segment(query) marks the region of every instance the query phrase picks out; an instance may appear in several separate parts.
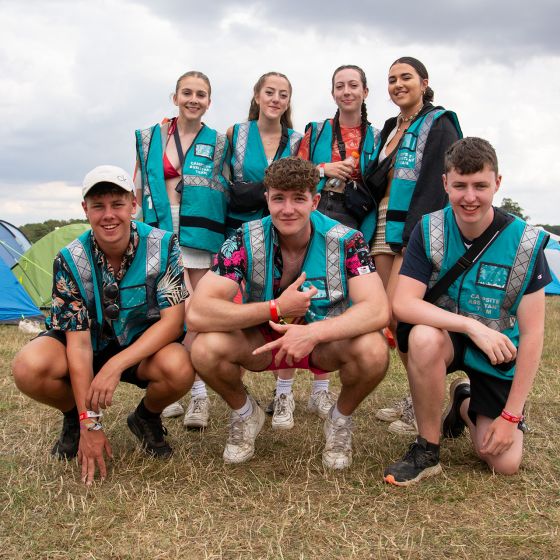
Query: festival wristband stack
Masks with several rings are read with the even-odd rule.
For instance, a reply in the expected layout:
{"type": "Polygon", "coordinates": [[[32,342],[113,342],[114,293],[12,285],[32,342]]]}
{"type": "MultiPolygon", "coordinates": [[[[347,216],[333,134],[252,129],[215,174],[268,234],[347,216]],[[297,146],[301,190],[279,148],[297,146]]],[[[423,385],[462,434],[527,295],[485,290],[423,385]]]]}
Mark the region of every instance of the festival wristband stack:
{"type": "Polygon", "coordinates": [[[277,301],[274,299],[269,301],[270,317],[273,322],[278,323],[284,325],[286,323],[281,313],[280,308],[277,301]]]}
{"type": "Polygon", "coordinates": [[[523,415],[517,416],[514,415],[504,409],[502,411],[500,416],[507,421],[513,423],[518,424],[523,421],[524,417],[523,415]]]}
{"type": "Polygon", "coordinates": [[[89,410],[79,414],[80,429],[86,429],[89,431],[97,431],[103,429],[100,419],[103,415],[101,411],[100,412],[90,411],[89,410]]]}

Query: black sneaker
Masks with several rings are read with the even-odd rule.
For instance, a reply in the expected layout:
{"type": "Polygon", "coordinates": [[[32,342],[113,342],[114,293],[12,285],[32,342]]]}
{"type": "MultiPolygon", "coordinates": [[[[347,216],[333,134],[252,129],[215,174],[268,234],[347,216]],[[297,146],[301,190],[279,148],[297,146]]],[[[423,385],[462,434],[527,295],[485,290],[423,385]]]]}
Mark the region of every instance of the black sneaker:
{"type": "Polygon", "coordinates": [[[450,398],[449,403],[442,417],[442,435],[446,438],[458,438],[463,432],[466,425],[460,414],[460,407],[465,398],[470,398],[470,383],[468,379],[460,378],[452,382],[449,390],[450,398]]]}
{"type": "Polygon", "coordinates": [[[423,438],[418,436],[415,442],[410,445],[408,450],[402,460],[385,469],[384,474],[384,478],[385,482],[398,486],[408,486],[420,481],[422,479],[439,474],[442,470],[439,460],[439,451],[427,450],[428,442],[423,438]]]}
{"type": "Polygon", "coordinates": [[[264,410],[264,411],[267,415],[272,416],[274,413],[274,408],[276,395],[276,391],[275,388],[272,392],[272,399],[268,404],[264,410]]]}
{"type": "Polygon", "coordinates": [[[172,449],[165,440],[164,436],[167,435],[167,430],[162,424],[160,415],[154,418],[148,419],[143,418],[138,415],[137,410],[128,415],[127,422],[128,426],[133,433],[140,441],[143,449],[148,453],[155,457],[162,458],[166,458],[172,455],[172,449]]]}
{"type": "Polygon", "coordinates": [[[55,443],[50,454],[60,459],[70,460],[77,456],[80,436],[80,427],[77,413],[75,417],[70,418],[64,415],[63,419],[62,430],[58,439],[55,443]]]}

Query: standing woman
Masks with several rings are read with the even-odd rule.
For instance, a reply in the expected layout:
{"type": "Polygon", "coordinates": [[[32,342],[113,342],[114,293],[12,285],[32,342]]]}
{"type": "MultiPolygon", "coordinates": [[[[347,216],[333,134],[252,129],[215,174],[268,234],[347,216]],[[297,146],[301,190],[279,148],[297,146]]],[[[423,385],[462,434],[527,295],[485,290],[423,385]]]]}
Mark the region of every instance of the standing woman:
{"type": "MultiPolygon", "coordinates": [[[[198,282],[211,266],[213,254],[218,251],[225,238],[226,197],[227,181],[224,175],[228,145],[227,137],[204,125],[202,118],[211,104],[211,86],[207,75],[197,71],[189,71],[178,78],[173,100],[178,109],[178,116],[144,130],[136,130],[137,163],[136,182],[138,199],[141,203],[144,222],[177,234],[181,248],[185,270],[185,278],[190,292],[195,289],[198,282]]],[[[208,424],[209,402],[204,382],[196,377],[184,423],[187,428],[204,428],[208,424]]],[[[164,409],[163,416],[179,416],[184,411],[179,403],[175,403],[164,409]]],[[[189,348],[195,333],[189,332],[184,344],[189,348]]]]}
{"type": "MultiPolygon", "coordinates": [[[[443,208],[447,203],[447,196],[443,187],[444,157],[447,148],[463,135],[455,113],[433,105],[434,93],[429,85],[428,72],[420,61],[411,57],[403,57],[396,60],[390,67],[388,78],[388,92],[392,101],[399,108],[399,115],[387,120],[382,130],[378,148],[365,174],[365,180],[378,206],[377,225],[371,246],[376,268],[380,275],[391,302],[405,250],[412,230],[422,215],[443,208]]],[[[390,427],[391,431],[415,431],[414,418],[410,400],[404,399],[393,407],[378,412],[378,418],[396,422],[390,427]],[[403,422],[397,419],[404,413],[403,422]]],[[[392,319],[388,336],[389,340],[395,335],[396,323],[392,319]]]]}
{"type": "MultiPolygon", "coordinates": [[[[268,213],[263,182],[265,170],[272,162],[285,157],[296,155],[302,135],[292,129],[291,108],[292,87],[286,75],[276,72],[268,72],[260,77],[254,86],[247,122],[235,124],[226,132],[232,147],[232,155],[230,165],[232,176],[227,221],[228,232],[232,233],[244,223],[253,220],[258,220],[268,213]]],[[[295,405],[292,392],[294,369],[277,370],[277,381],[274,400],[266,411],[273,414],[272,427],[276,429],[290,429],[294,426],[293,413],[295,405]]]]}
{"type": "MultiPolygon", "coordinates": [[[[378,143],[379,133],[368,121],[365,101],[369,92],[365,73],[360,67],[353,65],[342,65],[334,71],[331,81],[331,93],[337,106],[334,118],[308,124],[298,152],[298,156],[311,161],[317,165],[321,179],[317,189],[322,194],[317,210],[351,228],[362,230],[366,240],[372,237],[374,227],[375,213],[373,198],[364,186],[362,176],[378,143]],[[338,184],[334,184],[330,179],[338,180],[338,184]]],[[[312,392],[307,408],[321,417],[326,418],[332,405],[336,402],[336,397],[329,389],[329,374],[315,375],[312,392]]]]}
{"type": "Polygon", "coordinates": [[[368,122],[365,101],[369,93],[365,73],[360,67],[353,65],[342,65],[333,72],[331,93],[337,106],[334,118],[308,124],[298,155],[317,164],[321,178],[318,189],[322,196],[318,207],[319,211],[349,227],[361,230],[368,241],[371,237],[374,229],[375,211],[373,198],[364,185],[362,176],[379,141],[379,131],[368,122]]]}

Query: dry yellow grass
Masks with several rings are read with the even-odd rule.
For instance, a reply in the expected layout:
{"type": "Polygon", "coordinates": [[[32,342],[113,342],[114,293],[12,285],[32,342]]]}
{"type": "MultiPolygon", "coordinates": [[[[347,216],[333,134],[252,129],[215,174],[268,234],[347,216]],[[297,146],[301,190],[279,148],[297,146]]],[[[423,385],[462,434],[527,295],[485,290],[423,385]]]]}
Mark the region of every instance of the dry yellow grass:
{"type": "MultiPolygon", "coordinates": [[[[212,419],[208,430],[201,434],[183,431],[180,420],[166,421],[176,455],[167,463],[145,458],[138,450],[124,419],[142,395],[136,388],[121,384],[105,423],[115,454],[107,480],[88,489],[81,484],[77,464],[56,461],[48,454],[60,426],[60,414],[25,398],[15,388],[8,369],[12,356],[30,338],[11,327],[0,327],[0,558],[92,559],[173,558],[361,558],[465,558],[560,559],[560,401],[559,340],[560,298],[547,299],[547,329],[542,364],[528,407],[530,427],[522,471],[514,477],[493,476],[474,456],[466,436],[442,445],[443,474],[408,490],[389,487],[381,482],[382,467],[402,454],[409,440],[386,432],[386,424],[374,420],[375,409],[403,395],[407,389],[404,373],[394,358],[388,377],[355,415],[354,464],[346,473],[326,472],[321,465],[322,422],[304,411],[311,378],[302,373],[296,381],[296,427],[288,433],[273,432],[268,422],[257,440],[255,459],[244,465],[226,467],[221,460],[228,414],[222,400],[212,394],[212,419]]],[[[274,384],[269,374],[249,376],[247,384],[258,399],[265,403],[274,384]]]]}

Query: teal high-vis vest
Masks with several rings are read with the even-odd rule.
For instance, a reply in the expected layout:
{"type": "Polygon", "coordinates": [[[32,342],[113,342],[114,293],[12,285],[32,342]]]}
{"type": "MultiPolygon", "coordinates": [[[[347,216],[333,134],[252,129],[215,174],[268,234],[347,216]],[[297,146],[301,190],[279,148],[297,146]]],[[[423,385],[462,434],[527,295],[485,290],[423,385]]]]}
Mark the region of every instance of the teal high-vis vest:
{"type": "Polygon", "coordinates": [[[458,132],[459,138],[463,137],[456,113],[442,109],[434,109],[412,123],[404,133],[396,155],[388,205],[385,237],[386,243],[402,245],[404,228],[409,208],[421,169],[424,151],[429,132],[435,121],[445,114],[449,115],[458,132]]]}
{"type": "MultiPolygon", "coordinates": [[[[111,324],[120,347],[126,347],[161,317],[156,295],[158,281],[165,274],[172,237],[171,233],[136,222],[139,239],[136,253],[132,262],[119,284],[118,304],[120,308],[119,316],[111,324]]],[[[71,271],[88,310],[93,351],[97,353],[100,349],[100,331],[103,320],[103,306],[102,283],[99,271],[92,252],[91,230],[89,230],[61,250],[61,254],[71,271]]]]}
{"type": "MultiPolygon", "coordinates": [[[[547,233],[527,224],[515,216],[472,266],[455,280],[446,293],[437,300],[436,305],[451,312],[473,318],[487,326],[504,334],[518,347],[519,333],[516,315],[519,304],[533,273],[536,258],[540,248],[547,240],[547,233]]],[[[433,265],[433,270],[428,287],[433,286],[455,263],[466,251],[461,235],[453,214],[453,209],[449,206],[442,210],[422,216],[422,231],[426,255],[433,265]]],[[[491,365],[483,353],[470,344],[466,348],[464,359],[465,365],[477,371],[503,379],[511,379],[516,371],[514,366],[505,372],[491,365]]]]}
{"type": "MultiPolygon", "coordinates": [[[[333,131],[332,120],[308,123],[305,130],[311,129],[310,144],[310,161],[318,165],[325,162],[330,163],[332,160],[333,131]]],[[[380,131],[371,125],[368,125],[360,156],[360,169],[363,176],[368,165],[374,154],[379,148],[380,131]]],[[[366,240],[371,239],[375,230],[377,209],[376,208],[365,217],[359,228],[366,240]]],[[[328,178],[322,178],[317,187],[318,192],[321,192],[328,178]]]]}
{"type": "MultiPolygon", "coordinates": [[[[183,187],[180,199],[180,225],[178,235],[180,245],[215,253],[219,250],[225,236],[226,196],[227,182],[223,175],[223,170],[228,150],[227,138],[204,124],[186,153],[183,169],[183,187]]],[[[172,232],[172,221],[169,201],[166,189],[163,168],[163,156],[167,137],[168,125],[163,127],[158,124],[150,128],[136,131],[136,144],[142,182],[142,209],[145,223],[172,232]]]]}
{"type": "MultiPolygon", "coordinates": [[[[269,166],[256,120],[252,120],[244,123],[235,124],[233,128],[232,141],[232,155],[231,159],[232,181],[237,182],[263,182],[265,170],[269,166]]],[[[294,130],[288,128],[288,141],[281,154],[275,155],[274,161],[297,154],[302,135],[294,130]]],[[[228,210],[228,217],[242,223],[263,218],[264,210],[257,210],[245,213],[228,210]]]]}
{"type": "MultiPolygon", "coordinates": [[[[313,211],[310,217],[313,231],[309,246],[301,270],[306,272],[306,280],[303,287],[309,289],[313,284],[318,290],[317,294],[312,298],[310,308],[305,316],[307,323],[339,315],[345,311],[351,303],[348,296],[348,282],[345,265],[345,242],[357,232],[347,227],[317,211],[313,211]]],[[[266,301],[273,299],[274,251],[275,240],[277,235],[272,223],[271,216],[263,219],[246,223],[242,227],[244,245],[248,256],[246,283],[244,293],[244,300],[249,302],[266,301]]]]}

